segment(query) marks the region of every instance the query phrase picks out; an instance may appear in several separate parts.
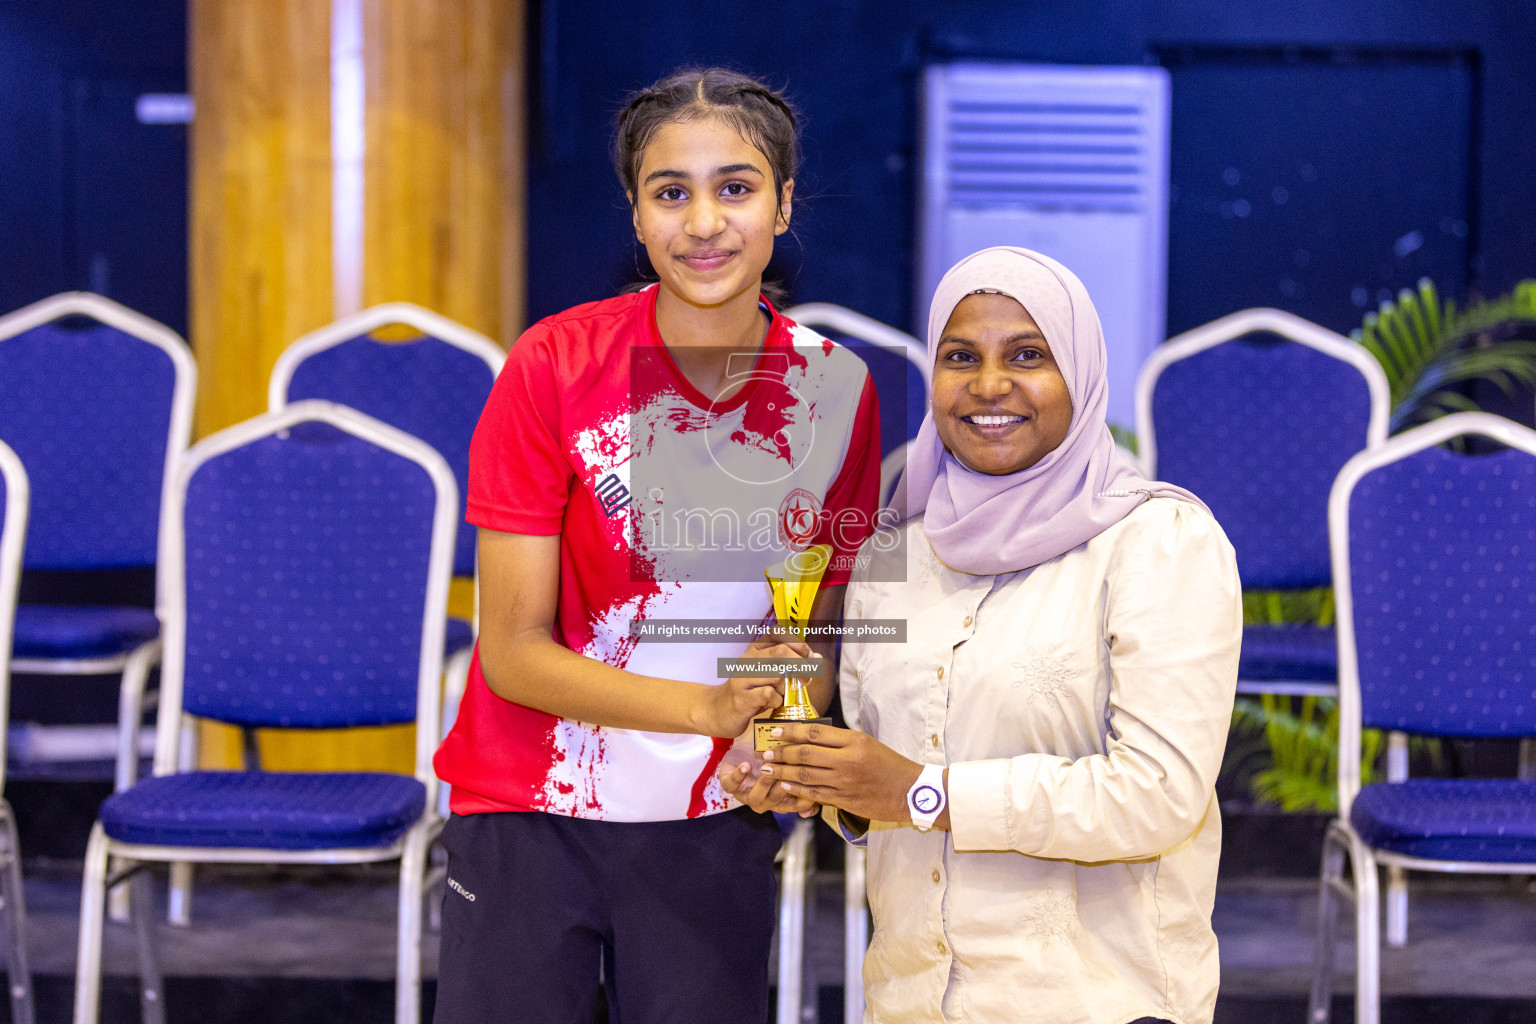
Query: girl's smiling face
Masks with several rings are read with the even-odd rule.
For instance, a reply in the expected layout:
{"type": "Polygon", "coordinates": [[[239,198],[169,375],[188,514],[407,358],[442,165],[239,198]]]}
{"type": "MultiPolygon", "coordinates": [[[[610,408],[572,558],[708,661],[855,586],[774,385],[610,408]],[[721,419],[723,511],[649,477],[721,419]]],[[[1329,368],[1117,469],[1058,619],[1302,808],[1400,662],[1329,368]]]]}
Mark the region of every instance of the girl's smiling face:
{"type": "Polygon", "coordinates": [[[644,149],[637,176],[637,192],[631,196],[634,227],[660,279],[661,285],[693,306],[718,306],[750,290],[755,299],[776,238],[789,227],[793,181],[784,182],[782,199],[777,195],[771,165],[766,156],[720,118],[706,116],[661,126],[644,149]]]}
{"type": "Polygon", "coordinates": [[[1021,304],[1007,295],[971,294],[957,303],[938,342],[933,379],[932,413],[937,433],[949,452],[970,470],[990,475],[1007,475],[1032,467],[1064,441],[1071,423],[1072,403],[1066,384],[1040,328],[1021,304]]]}

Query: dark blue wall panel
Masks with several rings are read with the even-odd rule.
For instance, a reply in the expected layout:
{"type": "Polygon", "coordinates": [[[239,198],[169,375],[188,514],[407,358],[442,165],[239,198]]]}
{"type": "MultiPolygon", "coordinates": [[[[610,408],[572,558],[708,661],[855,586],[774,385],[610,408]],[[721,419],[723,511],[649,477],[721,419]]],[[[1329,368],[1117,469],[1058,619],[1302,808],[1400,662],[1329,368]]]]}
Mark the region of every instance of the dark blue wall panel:
{"type": "Polygon", "coordinates": [[[187,148],[185,126],[138,124],[133,102],[140,93],[186,91],[186,5],[184,0],[0,0],[0,313],[65,289],[100,291],[184,333],[187,320],[187,148]]]}
{"type": "Polygon", "coordinates": [[[1363,313],[1426,275],[1450,294],[1463,295],[1471,268],[1476,199],[1471,177],[1477,67],[1474,54],[1436,51],[1347,52],[1249,49],[1174,52],[1162,55],[1171,70],[1172,111],[1168,321],[1176,331],[1249,306],[1277,306],[1341,330],[1358,323],[1363,313]]]}
{"type": "MultiPolygon", "coordinates": [[[[1244,304],[1273,303],[1347,331],[1379,296],[1428,272],[1455,294],[1470,286],[1493,294],[1536,272],[1536,207],[1528,198],[1536,154],[1536,5],[1495,0],[1366,0],[1277,4],[1248,0],[1110,0],[918,3],[913,0],[848,0],[762,4],[731,0],[613,3],[604,0],[530,0],[529,309],[535,317],[608,294],[635,275],[637,259],[625,207],[607,158],[611,122],[626,93],[685,63],[723,63],[761,75],[786,89],[804,112],[806,153],[793,232],[783,240],[773,270],[790,281],[796,301],[833,300],[897,325],[911,326],[919,72],[930,61],[984,59],[1168,65],[1174,81],[1169,329],[1177,331],[1244,304]]],[[[186,0],[0,0],[0,310],[64,288],[106,283],[107,291],[178,327],[185,326],[185,131],[125,121],[125,102],[137,90],[185,88],[186,0]]]]}
{"type": "Polygon", "coordinates": [[[1170,214],[1169,329],[1176,332],[1247,304],[1276,304],[1347,332],[1379,297],[1427,273],[1458,296],[1470,284],[1492,294],[1536,272],[1536,208],[1526,199],[1536,161],[1536,15],[1530,5],[1474,0],[1271,4],[1214,0],[914,3],[901,0],[765,5],[720,0],[625,6],[585,0],[542,0],[534,16],[532,161],[530,171],[530,312],[537,317],[604,294],[636,273],[628,217],[607,161],[608,128],[625,93],[685,63],[722,63],[761,75],[786,88],[804,112],[806,153],[793,239],[785,238],[774,268],[792,277],[794,299],[837,301],[904,328],[911,325],[919,70],[930,61],[987,59],[1120,64],[1165,63],[1174,77],[1172,175],[1179,196],[1170,214]],[[1250,205],[1246,218],[1222,209],[1240,198],[1250,205]],[[1238,169],[1238,185],[1226,185],[1227,169],[1238,169]],[[1283,184],[1289,206],[1273,201],[1283,184]]]}

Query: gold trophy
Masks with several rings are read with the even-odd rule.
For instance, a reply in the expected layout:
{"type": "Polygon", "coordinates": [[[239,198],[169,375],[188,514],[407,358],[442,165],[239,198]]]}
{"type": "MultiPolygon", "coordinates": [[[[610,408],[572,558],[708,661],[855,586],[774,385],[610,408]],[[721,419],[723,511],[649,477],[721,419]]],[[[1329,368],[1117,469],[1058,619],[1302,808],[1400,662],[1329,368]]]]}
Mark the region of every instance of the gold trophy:
{"type": "MultiPolygon", "coordinates": [[[[826,544],[818,544],[791,555],[781,563],[769,567],[764,571],[772,592],[775,616],[779,625],[798,641],[804,641],[815,598],[831,557],[832,547],[826,544]]],[[[808,679],[787,677],[783,705],[773,710],[768,717],[754,719],[754,747],[760,752],[770,748],[785,745],[787,741],[773,738],[770,731],[788,722],[832,724],[830,718],[818,715],[809,697],[808,679]]]]}

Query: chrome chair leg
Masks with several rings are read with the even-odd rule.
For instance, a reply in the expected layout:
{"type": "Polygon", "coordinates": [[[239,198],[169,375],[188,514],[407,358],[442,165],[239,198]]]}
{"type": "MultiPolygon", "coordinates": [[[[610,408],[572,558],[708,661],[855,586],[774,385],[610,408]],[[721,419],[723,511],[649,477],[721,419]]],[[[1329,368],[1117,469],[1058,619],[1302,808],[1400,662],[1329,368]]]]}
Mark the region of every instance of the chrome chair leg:
{"type": "Polygon", "coordinates": [[[141,868],[128,882],[132,907],[131,914],[134,927],[140,974],[140,989],[143,1024],[165,1024],[164,991],[163,979],[159,965],[155,930],[158,924],[154,910],[154,879],[147,868],[141,868]]]}
{"type": "Polygon", "coordinates": [[[194,865],[189,862],[174,862],[170,864],[169,877],[169,890],[167,916],[168,923],[180,927],[186,927],[191,924],[194,869],[194,865]]]}
{"type": "Polygon", "coordinates": [[[74,1024],[98,1024],[99,1009],[105,905],[105,881],[107,874],[107,839],[101,823],[96,822],[88,843],[83,874],[77,960],[74,1013],[74,1024]]]}
{"type": "MultiPolygon", "coordinates": [[[[107,912],[108,920],[115,924],[129,924],[131,917],[130,908],[129,883],[121,882],[108,891],[107,898],[107,912]]],[[[114,857],[109,862],[107,872],[109,876],[114,875],[123,868],[123,864],[114,857]]]]}
{"type": "Polygon", "coordinates": [[[1343,884],[1343,867],[1346,850],[1341,839],[1330,829],[1325,839],[1319,881],[1317,930],[1314,951],[1314,969],[1309,1001],[1308,1024],[1327,1024],[1330,1018],[1339,897],[1343,884]]]}
{"type": "Polygon", "coordinates": [[[1380,918],[1378,869],[1374,855],[1360,843],[1353,843],[1349,854],[1354,867],[1356,913],[1356,1024],[1380,1024],[1380,918]]]}
{"type": "MultiPolygon", "coordinates": [[[[1409,897],[1407,871],[1399,866],[1388,866],[1385,905],[1385,938],[1388,945],[1397,948],[1405,946],[1407,941],[1409,897]]],[[[1389,731],[1386,754],[1388,782],[1405,782],[1409,776],[1409,745],[1407,733],[1399,731],[1389,731]]]]}
{"type": "Polygon", "coordinates": [[[777,1024],[798,1024],[802,1005],[805,900],[814,824],[809,818],[797,821],[783,848],[778,931],[777,1024]]]}
{"type": "Polygon", "coordinates": [[[395,1024],[419,1024],[421,996],[421,950],[423,889],[428,847],[433,839],[430,830],[418,824],[408,835],[401,858],[398,915],[395,1024]]]}
{"type": "Polygon", "coordinates": [[[6,934],[8,983],[11,1006],[11,1020],[17,1024],[33,1024],[35,1018],[32,982],[28,955],[25,904],[18,838],[9,806],[0,799],[0,856],[3,860],[3,870],[0,874],[0,893],[6,934]]]}
{"type": "MultiPolygon", "coordinates": [[[[180,927],[191,925],[194,876],[194,867],[193,863],[173,862],[170,866],[167,923],[180,927]]],[[[197,767],[199,754],[198,735],[198,724],[184,716],[179,750],[178,771],[191,771],[197,767]]]]}
{"type": "Polygon", "coordinates": [[[1399,866],[1389,865],[1386,870],[1387,880],[1385,899],[1385,940],[1390,947],[1401,948],[1407,944],[1409,899],[1407,870],[1399,866]]]}
{"type": "MultiPolygon", "coordinates": [[[[139,767],[139,737],[146,704],[146,692],[150,670],[161,661],[162,643],[157,639],[134,650],[127,660],[122,672],[119,695],[117,747],[114,771],[114,793],[122,793],[137,782],[139,767]]],[[[130,911],[130,900],[127,883],[120,883],[108,893],[108,917],[114,923],[128,923],[130,911]]],[[[122,865],[109,861],[108,874],[114,874],[122,865]]],[[[158,698],[157,692],[148,696],[152,705],[158,698]]]]}

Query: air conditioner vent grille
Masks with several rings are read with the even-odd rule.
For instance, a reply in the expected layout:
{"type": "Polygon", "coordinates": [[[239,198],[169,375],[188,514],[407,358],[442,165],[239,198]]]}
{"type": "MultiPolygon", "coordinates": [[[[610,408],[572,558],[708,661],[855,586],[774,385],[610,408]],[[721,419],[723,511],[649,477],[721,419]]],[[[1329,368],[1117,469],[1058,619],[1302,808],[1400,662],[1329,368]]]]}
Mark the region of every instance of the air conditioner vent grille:
{"type": "Polygon", "coordinates": [[[950,201],[962,205],[1018,204],[1033,207],[1062,207],[1124,212],[1137,212],[1145,200],[1144,178],[1148,169],[1147,111],[1141,105],[983,100],[952,97],[949,107],[947,148],[950,201]]]}

